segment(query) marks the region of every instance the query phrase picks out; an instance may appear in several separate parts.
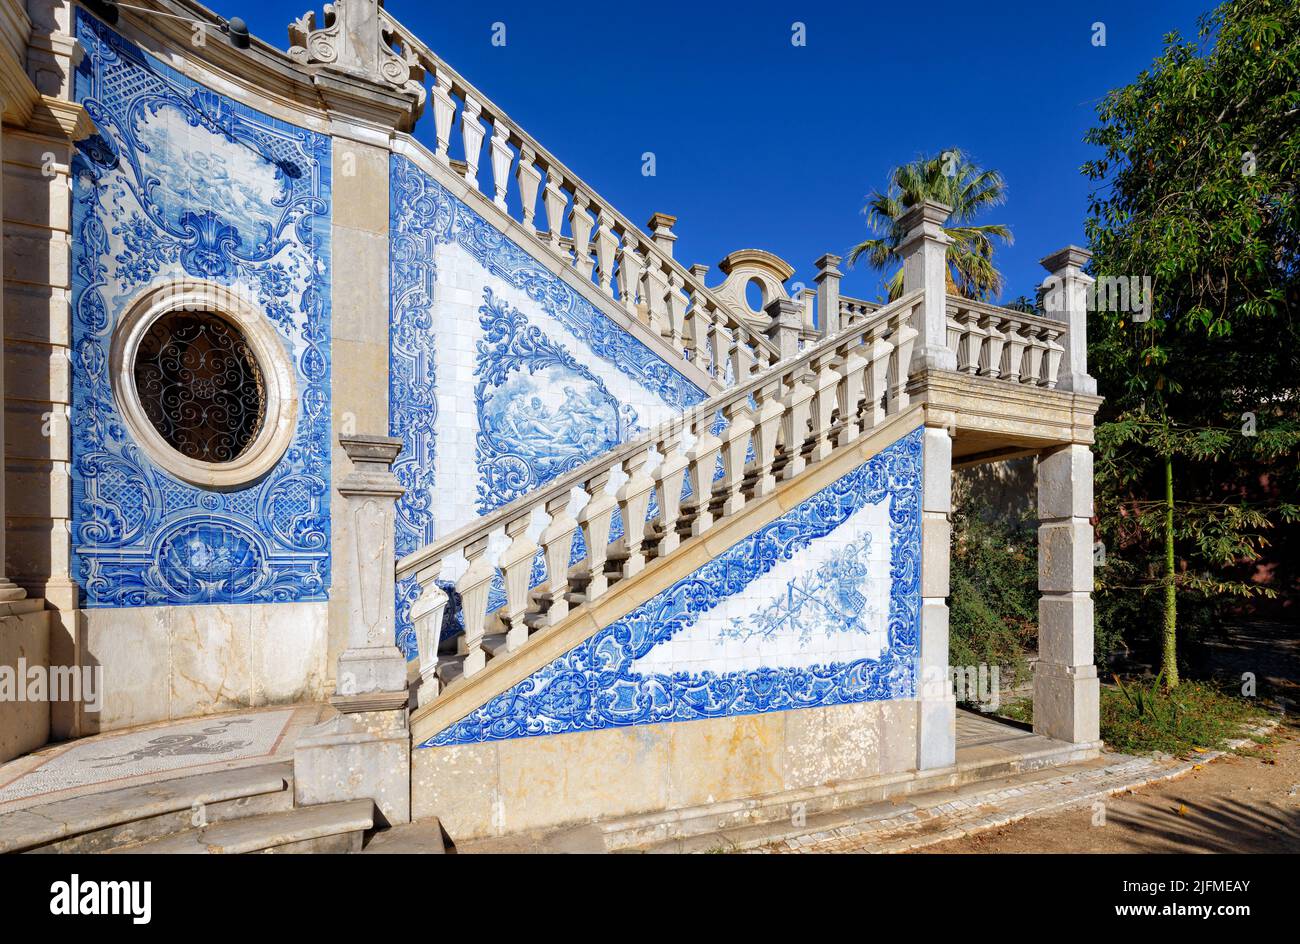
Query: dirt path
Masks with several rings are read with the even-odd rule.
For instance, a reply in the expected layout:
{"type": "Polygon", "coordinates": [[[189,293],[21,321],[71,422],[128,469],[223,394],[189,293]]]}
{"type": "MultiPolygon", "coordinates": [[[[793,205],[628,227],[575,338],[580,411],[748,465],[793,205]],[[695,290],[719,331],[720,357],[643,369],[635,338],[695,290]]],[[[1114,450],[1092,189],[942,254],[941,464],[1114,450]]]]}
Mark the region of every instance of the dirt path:
{"type": "Polygon", "coordinates": [[[1027,819],[1006,827],[919,849],[920,854],[1014,853],[1025,852],[1082,852],[1087,853],[1162,852],[1300,852],[1300,721],[1294,720],[1282,727],[1270,746],[1253,750],[1249,756],[1225,756],[1177,780],[1162,783],[1110,798],[1105,807],[1105,826],[1093,826],[1094,810],[1082,809],[1027,819]]]}

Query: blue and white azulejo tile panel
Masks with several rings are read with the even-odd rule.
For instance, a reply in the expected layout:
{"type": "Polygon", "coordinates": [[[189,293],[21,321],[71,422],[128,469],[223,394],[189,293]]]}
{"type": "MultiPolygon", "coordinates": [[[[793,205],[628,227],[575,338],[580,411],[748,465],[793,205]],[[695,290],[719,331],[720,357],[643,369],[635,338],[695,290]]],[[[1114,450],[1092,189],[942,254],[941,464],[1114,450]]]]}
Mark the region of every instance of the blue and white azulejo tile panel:
{"type": "MultiPolygon", "coordinates": [[[[405,441],[394,470],[406,491],[398,504],[396,553],[400,557],[525,494],[704,399],[706,393],[638,339],[633,337],[409,158],[394,155],[391,165],[391,213],[390,434],[405,441]]],[[[415,652],[409,609],[419,592],[413,580],[397,587],[398,644],[412,657],[415,652]]]]}
{"type": "Polygon", "coordinates": [[[330,583],[330,138],[275,119],[205,88],[146,53],[78,8],[77,37],[86,51],[75,75],[75,93],[99,132],[79,144],[73,160],[72,472],[74,569],[88,607],[322,600],[330,583]],[[253,301],[275,328],[295,367],[300,400],[296,435],[272,472],[247,487],[217,493],[179,481],[151,462],[124,424],[110,384],[109,359],[114,328],[131,301],[147,290],[179,280],[201,280],[229,287],[253,301]]]}
{"type": "Polygon", "coordinates": [[[921,534],[922,432],[919,428],[593,636],[420,745],[430,747],[899,698],[914,698],[919,638],[921,534]]]}

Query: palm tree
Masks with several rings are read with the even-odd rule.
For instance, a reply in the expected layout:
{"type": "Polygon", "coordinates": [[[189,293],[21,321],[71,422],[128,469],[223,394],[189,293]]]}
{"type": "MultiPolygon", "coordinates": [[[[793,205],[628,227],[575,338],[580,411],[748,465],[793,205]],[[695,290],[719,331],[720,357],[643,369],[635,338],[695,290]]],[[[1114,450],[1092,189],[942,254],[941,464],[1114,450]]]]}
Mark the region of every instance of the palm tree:
{"type": "Polygon", "coordinates": [[[863,257],[873,269],[882,270],[899,265],[887,282],[890,299],[901,297],[903,278],[899,248],[905,235],[898,221],[909,208],[929,198],[954,208],[944,231],[954,240],[947,250],[948,292],[975,299],[986,299],[1000,291],[1004,280],[993,264],[994,238],[1011,245],[1013,238],[1008,226],[1000,224],[971,225],[970,220],[983,209],[1005,203],[1006,185],[998,171],[980,169],[957,149],[948,149],[931,158],[922,157],[894,169],[887,192],[872,191],[864,209],[872,232],[878,234],[851,248],[848,258],[850,266],[863,257]]]}

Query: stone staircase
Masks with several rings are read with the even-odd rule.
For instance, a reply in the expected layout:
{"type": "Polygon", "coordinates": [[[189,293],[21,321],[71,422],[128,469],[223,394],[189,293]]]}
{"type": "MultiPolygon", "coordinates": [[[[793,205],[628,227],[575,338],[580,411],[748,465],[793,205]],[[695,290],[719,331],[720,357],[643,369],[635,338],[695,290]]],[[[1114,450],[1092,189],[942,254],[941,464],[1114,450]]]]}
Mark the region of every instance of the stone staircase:
{"type": "MultiPolygon", "coordinates": [[[[762,504],[775,505],[776,491],[831,459],[859,449],[865,459],[882,446],[921,422],[912,403],[913,356],[925,293],[917,290],[881,308],[842,307],[843,329],[764,370],[754,364],[733,385],[648,434],[624,444],[400,560],[396,580],[416,578],[422,593],[412,610],[420,656],[419,710],[412,720],[417,745],[423,731],[435,729],[434,712],[442,720],[454,720],[453,697],[462,707],[478,699],[458,696],[474,678],[527,648],[532,637],[587,619],[593,632],[609,620],[596,609],[615,591],[627,598],[623,586],[657,563],[681,554],[696,559],[701,538],[716,535],[762,504]],[[446,633],[448,614],[457,612],[462,632],[446,633]],[[571,552],[580,531],[584,553],[571,552]]],[[[946,329],[960,372],[1025,388],[1053,389],[1061,360],[1061,323],[949,298],[946,329]]],[[[498,678],[489,686],[494,693],[504,683],[498,678]]]]}
{"type": "Polygon", "coordinates": [[[375,823],[375,805],[370,799],[294,807],[292,762],[279,762],[144,783],[108,792],[95,792],[32,805],[0,815],[0,853],[184,853],[197,854],[335,852],[360,852],[375,823]]]}

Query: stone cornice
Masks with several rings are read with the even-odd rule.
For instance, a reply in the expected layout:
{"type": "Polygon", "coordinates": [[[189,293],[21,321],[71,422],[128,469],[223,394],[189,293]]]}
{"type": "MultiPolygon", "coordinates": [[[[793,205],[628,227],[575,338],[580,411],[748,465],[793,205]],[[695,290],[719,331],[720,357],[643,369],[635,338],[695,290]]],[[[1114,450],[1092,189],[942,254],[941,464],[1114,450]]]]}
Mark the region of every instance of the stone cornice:
{"type": "Polygon", "coordinates": [[[5,123],[22,126],[27,124],[39,98],[38,92],[27,75],[25,64],[27,44],[31,36],[32,24],[19,0],[0,0],[0,109],[5,123]]]}
{"type": "Polygon", "coordinates": [[[73,141],[79,141],[87,137],[95,131],[95,124],[84,108],[79,104],[47,95],[39,95],[26,124],[27,130],[52,137],[60,137],[73,141]]]}

